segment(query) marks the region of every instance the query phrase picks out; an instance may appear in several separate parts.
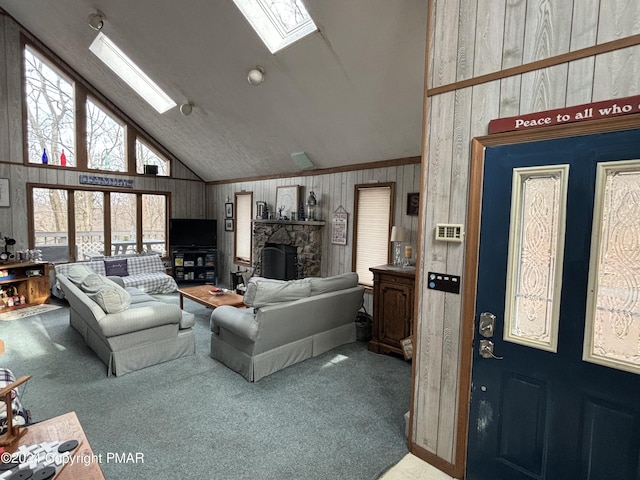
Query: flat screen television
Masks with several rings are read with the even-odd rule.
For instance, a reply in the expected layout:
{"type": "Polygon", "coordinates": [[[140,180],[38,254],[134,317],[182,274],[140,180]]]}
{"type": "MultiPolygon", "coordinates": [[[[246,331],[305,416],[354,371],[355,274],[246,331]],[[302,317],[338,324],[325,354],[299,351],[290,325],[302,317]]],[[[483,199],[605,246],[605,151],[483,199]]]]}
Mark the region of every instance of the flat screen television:
{"type": "Polygon", "coordinates": [[[185,248],[190,247],[217,247],[217,221],[209,219],[175,219],[170,219],[169,238],[169,243],[171,247],[181,247],[185,248]]]}

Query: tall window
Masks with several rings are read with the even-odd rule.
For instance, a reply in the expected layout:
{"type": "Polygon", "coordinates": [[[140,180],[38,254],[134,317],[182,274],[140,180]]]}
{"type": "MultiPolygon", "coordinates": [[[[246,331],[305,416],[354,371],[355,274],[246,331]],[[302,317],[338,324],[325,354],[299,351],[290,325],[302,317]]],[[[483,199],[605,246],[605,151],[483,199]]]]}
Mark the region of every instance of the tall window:
{"type": "Polygon", "coordinates": [[[128,254],[136,252],[137,213],[136,202],[136,195],[118,192],[110,193],[111,204],[111,230],[112,252],[116,255],[128,254]]]}
{"type": "Polygon", "coordinates": [[[353,270],[359,275],[359,282],[365,285],[373,286],[373,275],[368,268],[389,263],[390,239],[390,227],[393,222],[394,192],[395,183],[355,185],[354,224],[354,241],[353,270]]]}
{"type": "Polygon", "coordinates": [[[149,252],[160,253],[163,257],[166,253],[166,227],[167,223],[166,210],[166,197],[162,195],[143,194],[142,197],[142,239],[144,249],[149,252]]]}
{"type": "Polygon", "coordinates": [[[74,191],[75,232],[76,258],[80,260],[90,259],[93,256],[100,256],[105,255],[104,193],[97,191],[74,191]]]}
{"type": "Polygon", "coordinates": [[[43,260],[54,261],[69,261],[69,241],[68,202],[67,191],[62,189],[34,188],[32,192],[30,205],[31,211],[29,217],[32,222],[33,231],[35,236],[34,247],[43,251],[43,260]]]}
{"type": "Polygon", "coordinates": [[[251,264],[252,240],[252,209],[253,197],[252,192],[235,193],[236,222],[235,235],[235,245],[234,262],[242,264],[251,264]]]}
{"type": "Polygon", "coordinates": [[[45,163],[53,165],[75,166],[74,94],[72,81],[63,75],[56,69],[44,61],[42,57],[28,47],[24,48],[25,97],[27,121],[27,146],[29,163],[45,163]]]}

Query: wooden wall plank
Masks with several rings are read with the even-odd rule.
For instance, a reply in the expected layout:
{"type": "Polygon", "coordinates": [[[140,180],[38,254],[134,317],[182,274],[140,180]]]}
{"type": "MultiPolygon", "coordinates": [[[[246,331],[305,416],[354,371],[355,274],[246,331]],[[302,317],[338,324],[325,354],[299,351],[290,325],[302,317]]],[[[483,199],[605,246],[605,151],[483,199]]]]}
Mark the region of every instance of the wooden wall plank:
{"type": "Polygon", "coordinates": [[[438,20],[432,23],[433,35],[431,36],[434,48],[444,53],[432,61],[430,69],[432,86],[437,86],[453,82],[456,78],[457,62],[457,49],[448,47],[457,45],[457,30],[451,26],[458,24],[459,0],[437,0],[433,2],[435,14],[438,20]]]}
{"type": "Polygon", "coordinates": [[[430,4],[429,20],[432,30],[428,32],[430,49],[426,62],[431,68],[428,87],[447,86],[442,72],[454,70],[449,61],[456,54],[457,80],[466,79],[469,67],[468,54],[473,46],[474,76],[518,66],[542,59],[561,58],[552,68],[549,61],[530,73],[508,72],[512,75],[499,80],[499,76],[474,78],[474,87],[457,86],[455,101],[444,87],[431,91],[425,112],[425,157],[422,168],[422,221],[421,270],[418,280],[418,319],[414,357],[414,381],[411,444],[452,475],[464,475],[464,459],[459,449],[460,441],[450,433],[456,431],[459,411],[467,404],[457,405],[466,392],[459,392],[458,366],[449,359],[462,356],[460,349],[462,298],[424,289],[427,270],[462,273],[464,269],[464,253],[451,245],[444,252],[431,238],[435,218],[466,221],[467,206],[469,145],[473,137],[486,135],[489,121],[495,118],[602,100],[634,95],[640,90],[640,46],[622,46],[623,41],[640,33],[640,3],[634,0],[559,2],[540,0],[493,2],[489,0],[461,0],[447,5],[437,2],[430,4]],[[564,59],[566,54],[617,39],[622,43],[609,53],[596,53],[594,57],[564,59]],[[442,42],[444,25],[457,29],[455,41],[442,42]],[[449,121],[446,109],[457,111],[454,122],[449,121]],[[444,192],[441,182],[450,175],[448,182],[449,192],[444,192]],[[451,21],[457,14],[458,23],[451,21]]]}

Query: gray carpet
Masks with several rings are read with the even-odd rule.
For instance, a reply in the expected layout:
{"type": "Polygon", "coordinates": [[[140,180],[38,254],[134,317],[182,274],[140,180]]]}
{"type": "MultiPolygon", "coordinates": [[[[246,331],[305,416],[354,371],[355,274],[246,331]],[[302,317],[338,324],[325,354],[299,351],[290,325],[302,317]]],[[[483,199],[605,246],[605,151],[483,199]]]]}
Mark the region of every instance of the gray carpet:
{"type": "MultiPolygon", "coordinates": [[[[13,370],[16,376],[33,375],[22,394],[23,402],[31,411],[35,422],[71,411],[76,411],[95,453],[140,453],[144,454],[144,464],[101,463],[106,479],[305,479],[375,479],[407,453],[403,416],[410,408],[411,365],[400,358],[370,353],[362,341],[346,345],[278,372],[253,384],[209,356],[209,310],[185,299],[185,308],[196,315],[196,354],[119,377],[107,378],[105,365],[85,346],[80,337],[68,324],[67,308],[18,320],[0,322],[0,338],[4,339],[7,351],[0,364],[13,370]]],[[[162,300],[177,303],[177,295],[168,295],[162,300]]]]}

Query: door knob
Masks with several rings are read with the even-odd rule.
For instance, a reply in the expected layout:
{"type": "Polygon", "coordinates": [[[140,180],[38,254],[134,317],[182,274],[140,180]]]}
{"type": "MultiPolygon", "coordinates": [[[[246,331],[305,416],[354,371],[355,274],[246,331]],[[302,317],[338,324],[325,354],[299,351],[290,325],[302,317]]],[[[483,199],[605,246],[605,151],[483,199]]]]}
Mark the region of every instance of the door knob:
{"type": "Polygon", "coordinates": [[[480,340],[479,347],[479,354],[484,358],[491,358],[499,360],[503,359],[503,357],[499,357],[494,355],[494,343],[489,340],[484,339],[480,340]]]}
{"type": "Polygon", "coordinates": [[[484,312],[480,314],[479,328],[479,332],[483,337],[488,338],[493,337],[495,328],[496,316],[489,312],[484,312]]]}

